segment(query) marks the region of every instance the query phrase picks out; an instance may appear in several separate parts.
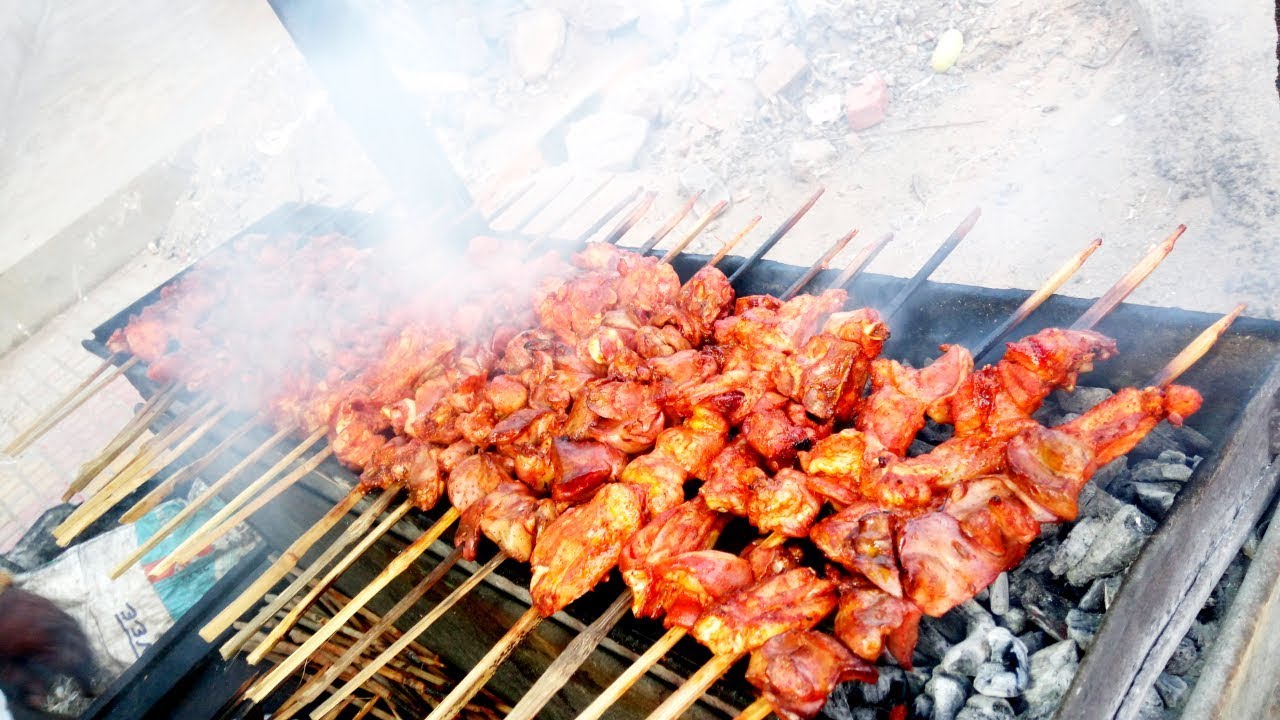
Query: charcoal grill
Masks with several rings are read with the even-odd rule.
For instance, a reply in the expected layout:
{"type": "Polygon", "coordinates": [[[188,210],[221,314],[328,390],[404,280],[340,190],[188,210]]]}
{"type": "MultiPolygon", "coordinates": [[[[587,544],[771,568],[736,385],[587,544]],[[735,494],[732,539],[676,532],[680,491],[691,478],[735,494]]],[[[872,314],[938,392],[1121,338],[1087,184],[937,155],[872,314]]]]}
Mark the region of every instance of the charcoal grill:
{"type": "MultiPolygon", "coordinates": [[[[1059,712],[1062,718],[1131,717],[1233,555],[1265,512],[1276,485],[1277,419],[1275,407],[1280,385],[1280,323],[1243,317],[1182,381],[1204,392],[1206,405],[1189,423],[1215,445],[1135,564],[1059,712]]],[[[887,355],[919,365],[929,361],[945,341],[975,346],[1022,302],[1027,292],[927,282],[910,296],[894,319],[887,355]]],[[[1080,382],[1110,388],[1140,384],[1216,317],[1205,313],[1123,304],[1097,328],[1119,340],[1121,353],[1080,382]]],[[[528,605],[526,572],[508,563],[424,636],[423,642],[457,667],[469,668],[528,605]]],[[[544,623],[487,686],[514,703],[571,637],[594,618],[622,588],[616,578],[569,607],[556,622],[544,623]]],[[[351,473],[330,460],[250,521],[278,552],[357,482],[351,473]]],[[[616,627],[605,644],[539,716],[570,718],[661,632],[657,625],[628,618],[616,627]]],[[[379,217],[309,205],[287,205],[246,229],[242,235],[339,232],[361,243],[377,243],[387,232],[379,217]]],[[[688,640],[616,707],[617,717],[643,717],[669,689],[708,658],[706,651],[688,640]]],[[[730,257],[720,266],[729,275],[742,271],[735,284],[741,294],[783,293],[806,269],[765,260],[746,266],[744,258],[730,257]]],[[[900,293],[903,279],[866,273],[853,284],[851,305],[884,306],[900,293]]],[[[1018,332],[1068,324],[1090,305],[1086,300],[1054,296],[1018,332]]],[[[751,701],[740,677],[731,677],[690,716],[715,717],[751,701]]],[[[351,594],[397,551],[396,541],[384,541],[341,578],[338,587],[351,594]]],[[[159,295],[159,287],[96,328],[84,347],[107,358],[106,338],[159,295]]],[[[393,532],[401,543],[417,536],[435,516],[411,516],[393,532]]],[[[243,439],[212,468],[218,473],[264,438],[265,433],[243,439]]],[[[707,260],[704,255],[676,257],[674,266],[685,279],[707,260]]],[[[141,366],[126,374],[145,397],[157,391],[141,366]]],[[[207,453],[234,424],[227,422],[191,451],[207,453]]],[[[398,597],[424,573],[408,572],[384,596],[398,597]]],[[[444,584],[452,588],[473,568],[456,568],[444,584]]],[[[814,288],[829,282],[838,272],[830,269],[816,278],[814,288]]],[[[446,590],[439,589],[427,598],[426,608],[446,590]]],[[[157,420],[157,427],[173,421],[174,414],[157,420]]],[[[447,548],[437,542],[436,560],[447,548]]],[[[373,604],[381,612],[391,601],[373,604]]]]}

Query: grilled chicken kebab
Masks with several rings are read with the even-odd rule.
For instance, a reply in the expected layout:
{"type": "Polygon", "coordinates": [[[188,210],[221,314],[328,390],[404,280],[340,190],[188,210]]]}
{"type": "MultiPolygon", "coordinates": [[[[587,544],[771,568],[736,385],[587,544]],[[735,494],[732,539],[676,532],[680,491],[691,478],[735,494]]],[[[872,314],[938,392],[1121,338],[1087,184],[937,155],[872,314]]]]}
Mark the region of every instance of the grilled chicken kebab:
{"type": "MultiPolygon", "coordinates": [[[[1177,423],[1199,409],[1200,395],[1187,387],[1125,389],[1079,417],[1058,427],[1043,427],[1031,416],[1054,389],[1071,390],[1078,375],[1115,353],[1115,342],[1094,332],[1049,329],[1011,344],[998,364],[975,370],[972,355],[959,345],[944,346],[938,359],[918,370],[879,356],[890,331],[873,309],[842,310],[848,298],[839,289],[783,300],[767,296],[736,297],[724,274],[709,266],[682,284],[671,266],[603,244],[592,245],[565,264],[550,256],[526,260],[494,239],[476,239],[466,267],[492,290],[405,300],[391,310],[332,288],[320,295],[349,309],[335,334],[310,330],[335,341],[282,360],[241,387],[237,402],[264,401],[279,426],[325,428],[338,460],[360,472],[360,489],[407,487],[415,506],[429,510],[443,496],[462,513],[455,541],[473,559],[483,537],[532,569],[531,593],[538,612],[550,616],[583,595],[617,567],[633,594],[633,612],[688,631],[716,654],[751,655],[747,676],[782,718],[812,718],[836,684],[852,679],[874,681],[882,653],[910,668],[918,621],[967,600],[1021,560],[1043,524],[1075,518],[1078,492],[1099,467],[1127,452],[1162,419],[1177,423]],[[908,449],[928,419],[953,426],[955,435],[928,452],[909,457],[908,449]],[[749,523],[764,535],[737,554],[715,547],[728,523],[749,523]],[[834,637],[815,628],[834,613],[834,637]]],[[[191,387],[218,388],[237,377],[236,353],[262,347],[251,338],[209,340],[192,317],[222,328],[219,293],[194,280],[180,283],[113,338],[113,349],[138,354],[158,377],[180,378],[191,387]]],[[[369,261],[328,241],[314,242],[304,278],[369,261]]],[[[288,297],[289,281],[264,279],[262,292],[288,297]]]]}

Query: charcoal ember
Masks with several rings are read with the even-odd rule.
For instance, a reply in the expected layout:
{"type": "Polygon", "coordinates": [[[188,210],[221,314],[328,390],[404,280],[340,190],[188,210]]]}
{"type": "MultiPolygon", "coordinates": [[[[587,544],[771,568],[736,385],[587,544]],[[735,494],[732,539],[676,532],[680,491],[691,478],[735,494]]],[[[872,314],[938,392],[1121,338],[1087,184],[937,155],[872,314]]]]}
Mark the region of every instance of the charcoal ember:
{"type": "Polygon", "coordinates": [[[1033,549],[1018,567],[1017,572],[1028,574],[1043,574],[1049,572],[1049,567],[1057,551],[1060,541],[1056,536],[1046,536],[1042,534],[1041,541],[1037,543],[1039,547],[1033,549]]]}
{"type": "Polygon", "coordinates": [[[1184,464],[1192,467],[1197,462],[1191,460],[1184,452],[1173,450],[1161,452],[1156,460],[1160,462],[1167,463],[1184,464]]]}
{"type": "Polygon", "coordinates": [[[1154,686],[1165,707],[1172,709],[1180,708],[1188,693],[1189,689],[1188,683],[1180,677],[1167,673],[1162,673],[1157,679],[1154,686]]]}
{"type": "Polygon", "coordinates": [[[908,449],[907,454],[910,457],[915,457],[926,454],[932,451],[935,446],[927,442],[917,439],[912,441],[912,442],[908,449]]]}
{"type": "Polygon", "coordinates": [[[1202,434],[1192,428],[1185,426],[1178,428],[1165,421],[1157,425],[1130,453],[1130,458],[1139,459],[1158,458],[1162,452],[1177,451],[1190,455],[1205,455],[1212,447],[1212,442],[1202,434]]]}
{"type": "Polygon", "coordinates": [[[1164,720],[1166,714],[1163,702],[1156,688],[1148,688],[1139,706],[1137,714],[1137,720],[1164,720]]]}
{"type": "Polygon", "coordinates": [[[1103,614],[1086,612],[1078,609],[1073,609],[1068,613],[1067,620],[1068,635],[1081,649],[1088,649],[1091,645],[1102,622],[1103,614]]]}
{"type": "Polygon", "coordinates": [[[969,624],[966,617],[961,610],[954,610],[939,618],[926,617],[922,620],[922,625],[928,624],[934,627],[951,644],[957,643],[964,639],[969,633],[969,624]]]}
{"type": "Polygon", "coordinates": [[[907,692],[907,697],[916,697],[922,695],[928,682],[932,678],[932,673],[931,669],[923,668],[918,668],[905,673],[907,692]]]}
{"type": "Polygon", "coordinates": [[[877,682],[873,684],[860,682],[846,683],[847,687],[855,688],[864,703],[870,705],[879,705],[892,695],[896,697],[905,697],[907,681],[905,672],[900,668],[893,666],[883,666],[878,668],[879,674],[877,682]]]}
{"type": "Polygon", "coordinates": [[[1031,620],[1051,637],[1058,641],[1062,641],[1068,638],[1066,619],[1068,612],[1072,609],[1071,605],[1056,592],[1049,588],[1035,575],[1022,572],[1011,573],[1011,592],[1020,599],[1022,607],[1026,610],[1031,620]]]}
{"type": "Polygon", "coordinates": [[[956,609],[966,620],[966,626],[967,634],[972,634],[980,630],[988,630],[995,626],[995,620],[991,613],[976,600],[972,599],[961,604],[956,609]]]}
{"type": "Polygon", "coordinates": [[[986,633],[978,632],[970,635],[947,651],[937,667],[950,673],[971,677],[976,675],[980,666],[988,660],[989,650],[986,640],[986,633]]]}
{"type": "MultiPolygon", "coordinates": [[[[1097,578],[1115,574],[1127,567],[1137,555],[1147,538],[1156,528],[1156,522],[1132,506],[1124,505],[1099,528],[1089,529],[1088,549],[1077,562],[1073,554],[1065,570],[1066,580],[1073,585],[1082,586],[1097,578]]],[[[1071,532],[1073,536],[1083,523],[1083,521],[1071,532]]]]}
{"type": "MultiPolygon", "coordinates": [[[[1136,482],[1155,482],[1166,481],[1183,482],[1190,478],[1193,469],[1182,462],[1168,462],[1157,460],[1144,460],[1135,465],[1130,474],[1130,479],[1136,482]]],[[[1174,452],[1165,451],[1160,456],[1170,455],[1174,452]]]]}
{"type": "Polygon", "coordinates": [[[1190,637],[1183,637],[1179,642],[1164,669],[1165,673],[1181,676],[1186,674],[1193,668],[1200,654],[1195,644],[1190,637]]]}
{"type": "Polygon", "coordinates": [[[1008,701],[1002,698],[979,695],[970,697],[963,708],[957,716],[957,720],[1013,720],[1015,713],[1008,701]]]}
{"type": "Polygon", "coordinates": [[[1099,612],[1105,609],[1105,582],[1101,578],[1093,582],[1085,593],[1077,603],[1077,607],[1082,610],[1092,612],[1099,612]]]}
{"type": "Polygon", "coordinates": [[[926,424],[919,433],[919,438],[933,445],[938,445],[954,436],[954,426],[950,425],[936,423],[931,419],[926,418],[926,424]]]}
{"type": "Polygon", "coordinates": [[[1027,612],[1020,607],[1010,607],[1006,612],[998,617],[997,621],[1000,626],[1007,629],[1014,634],[1021,634],[1026,628],[1028,617],[1027,612]]]}
{"type": "Polygon", "coordinates": [[[1143,482],[1134,484],[1132,488],[1134,498],[1140,508],[1148,514],[1154,517],[1163,519],[1168,513],[1182,486],[1179,482],[1143,482]]]}
{"type": "Polygon", "coordinates": [[[931,720],[955,720],[960,710],[964,706],[968,693],[968,683],[963,679],[947,673],[935,668],[933,676],[925,686],[923,697],[929,697],[931,707],[927,717],[931,720]]]}
{"type": "Polygon", "coordinates": [[[1092,482],[1085,485],[1079,496],[1078,502],[1081,517],[1110,518],[1123,508],[1126,503],[1112,493],[1092,482]]]}
{"type": "Polygon", "coordinates": [[[1106,525],[1106,519],[1095,517],[1086,517],[1078,521],[1058,548],[1048,569],[1052,573],[1056,576],[1062,576],[1082,562],[1106,525]]]}
{"type": "Polygon", "coordinates": [[[987,633],[986,641],[989,648],[988,661],[979,667],[974,680],[974,687],[981,694],[993,697],[1006,698],[1018,696],[1025,690],[1029,682],[1029,665],[1027,647],[1007,629],[998,627],[987,633]]]}
{"type": "Polygon", "coordinates": [[[1114,495],[1113,485],[1118,479],[1127,478],[1128,466],[1127,456],[1121,456],[1096,471],[1091,480],[1092,484],[1098,488],[1105,490],[1114,495]]]}
{"type": "Polygon", "coordinates": [[[1072,392],[1067,392],[1060,390],[1054,392],[1052,398],[1063,413],[1083,413],[1114,394],[1111,390],[1105,388],[1080,386],[1072,392]]]}
{"type": "Polygon", "coordinates": [[[876,712],[873,708],[865,707],[858,700],[858,691],[855,687],[862,684],[854,682],[841,685],[833,691],[821,712],[822,716],[836,720],[875,720],[876,712]]]}
{"type": "Polygon", "coordinates": [[[1075,641],[1068,640],[1046,647],[1033,654],[1030,659],[1031,683],[1023,696],[1027,706],[1025,717],[1029,720],[1045,720],[1054,714],[1070,685],[1078,667],[1078,656],[1075,641]]]}
{"type": "Polygon", "coordinates": [[[1028,632],[1024,632],[1018,635],[1018,638],[1027,649],[1029,655],[1033,655],[1040,650],[1047,646],[1048,635],[1044,632],[1039,630],[1033,630],[1028,632]]]}
{"type": "Polygon", "coordinates": [[[932,618],[926,618],[920,625],[916,649],[916,654],[935,662],[940,661],[955,642],[946,637],[935,622],[931,622],[932,618]]]}

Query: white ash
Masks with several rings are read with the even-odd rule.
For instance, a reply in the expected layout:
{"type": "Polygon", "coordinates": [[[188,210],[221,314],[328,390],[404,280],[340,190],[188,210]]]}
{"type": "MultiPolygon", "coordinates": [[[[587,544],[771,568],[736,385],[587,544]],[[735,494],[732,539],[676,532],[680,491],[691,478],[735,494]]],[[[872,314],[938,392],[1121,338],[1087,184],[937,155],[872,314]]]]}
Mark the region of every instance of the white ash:
{"type": "Polygon", "coordinates": [[[998,698],[976,695],[970,697],[963,708],[957,716],[955,720],[1013,720],[1016,716],[1013,708],[1008,701],[1002,698],[998,698]]]}

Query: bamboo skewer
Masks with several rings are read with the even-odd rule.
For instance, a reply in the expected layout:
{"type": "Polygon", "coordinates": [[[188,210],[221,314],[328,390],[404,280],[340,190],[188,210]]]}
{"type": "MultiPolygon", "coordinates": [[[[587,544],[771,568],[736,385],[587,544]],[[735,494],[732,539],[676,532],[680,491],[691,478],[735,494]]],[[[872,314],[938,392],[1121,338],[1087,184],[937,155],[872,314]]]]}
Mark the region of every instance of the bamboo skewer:
{"type": "Polygon", "coordinates": [[[604,613],[572,640],[548,667],[534,684],[507,715],[505,720],[532,720],[545,705],[572,676],[628,610],[632,599],[630,591],[620,594],[604,613]]]}
{"type": "MultiPolygon", "coordinates": [[[[324,674],[316,676],[310,684],[301,688],[298,696],[300,704],[305,704],[313,701],[338,678],[338,676],[354,663],[368,647],[381,638],[396,621],[428,592],[443,579],[461,556],[462,552],[461,548],[454,548],[424,579],[402,598],[372,627],[365,632],[324,674]]],[[[284,717],[286,709],[283,705],[278,714],[284,717]]],[[[454,602],[450,602],[441,612],[448,609],[454,602]]],[[[421,633],[413,633],[415,638],[421,633]]]]}
{"type": "Polygon", "coordinates": [[[648,716],[648,720],[676,720],[690,707],[721,677],[737,662],[744,656],[736,654],[728,654],[714,656],[673,693],[652,713],[648,716]]]}
{"type": "MultiPolygon", "coordinates": [[[[376,519],[381,515],[399,493],[399,488],[385,491],[374,500],[305,571],[301,573],[273,600],[265,606],[238,632],[219,649],[223,659],[228,659],[246,643],[250,636],[269,621],[318,574],[342,551],[359,537],[363,536],[376,519]]],[[[323,524],[328,517],[327,513],[318,524],[323,524]]],[[[360,497],[359,492],[354,492],[349,496],[360,497]]]]}
{"type": "Polygon", "coordinates": [[[817,260],[783,293],[783,297],[790,297],[802,289],[818,274],[827,268],[834,257],[845,248],[850,241],[857,235],[859,230],[855,229],[839,239],[817,260]]]}
{"type": "Polygon", "coordinates": [[[143,444],[135,457],[98,489],[52,532],[59,546],[64,547],[116,504],[143,484],[136,479],[144,476],[147,467],[163,452],[172,439],[190,432],[193,427],[218,409],[215,403],[209,402],[198,407],[184,419],[170,424],[143,444]]]}
{"type": "MultiPolygon", "coordinates": [[[[75,408],[72,405],[87,388],[112,365],[115,355],[106,358],[80,383],[70,392],[61,398],[32,422],[30,426],[16,436],[4,450],[3,454],[12,456],[20,453],[46,433],[75,408]]],[[[105,383],[85,395],[76,406],[82,403],[103,387],[105,383]]]]}
{"type": "Polygon", "coordinates": [[[664,656],[675,644],[688,633],[683,627],[676,627],[669,630],[647,650],[577,716],[576,720],[597,720],[664,656]]]}
{"type": "Polygon", "coordinates": [[[755,215],[743,229],[727,242],[722,247],[707,263],[706,266],[713,267],[717,265],[739,244],[741,240],[753,230],[759,223],[762,219],[762,215],[755,215]]]}
{"type": "Polygon", "coordinates": [[[1087,260],[1102,244],[1102,240],[1098,238],[1093,240],[1080,252],[1073,256],[1061,267],[1036,291],[1023,302],[1016,311],[988,336],[973,352],[974,357],[980,359],[989,352],[1015,327],[1027,318],[1037,309],[1077,272],[1087,260]]]}
{"type": "MultiPolygon", "coordinates": [[[[332,447],[326,447],[308,459],[283,478],[258,492],[233,513],[215,524],[216,518],[195,534],[186,546],[177,548],[156,570],[163,573],[160,567],[166,568],[179,564],[184,564],[195,558],[197,554],[229,532],[316,468],[333,453],[332,447]]],[[[236,500],[248,494],[249,487],[236,500]]]]}
{"type": "Polygon", "coordinates": [[[406,648],[439,618],[502,563],[507,558],[504,554],[498,553],[464,581],[452,592],[378,656],[367,664],[350,680],[340,688],[322,705],[310,714],[313,719],[321,717],[342,699],[357,689],[381,668],[406,648]]]}
{"type": "Polygon", "coordinates": [[[443,700],[429,716],[426,720],[442,720],[455,717],[495,673],[498,666],[508,658],[521,641],[539,625],[543,618],[536,608],[529,608],[509,630],[443,700]]]}
{"type": "Polygon", "coordinates": [[[375,595],[418,558],[460,515],[457,509],[451,507],[435,524],[401,552],[354,598],[349,602],[298,650],[259,681],[256,691],[249,695],[258,703],[269,694],[316,650],[320,644],[329,638],[375,595]]]}
{"type": "Polygon", "coordinates": [[[321,594],[359,557],[375,542],[383,536],[413,508],[412,500],[406,500],[392,512],[386,515],[372,532],[364,533],[359,542],[318,582],[268,634],[266,638],[247,656],[247,662],[251,665],[256,665],[262,658],[292,627],[317,597],[321,594]]]}
{"type": "MultiPolygon", "coordinates": [[[[287,453],[265,473],[245,487],[240,493],[233,498],[200,528],[157,564],[150,573],[153,577],[162,576],[177,564],[177,559],[194,557],[195,553],[207,546],[209,538],[216,532],[219,526],[245,503],[262,491],[273,479],[323,437],[325,430],[321,428],[287,453]]],[[[238,469],[234,468],[231,472],[235,473],[238,469]]]]}
{"type": "Polygon", "coordinates": [[[62,502],[69,502],[75,494],[85,489],[96,478],[146,430],[154,419],[167,410],[176,399],[179,389],[176,383],[171,383],[151,396],[118,434],[95,458],[85,463],[79,470],[76,477],[62,496],[62,502]]]}
{"type": "Polygon", "coordinates": [[[855,256],[849,264],[837,277],[829,287],[849,290],[852,282],[878,255],[894,238],[893,233],[887,233],[875,241],[863,247],[855,256]]]}
{"type": "Polygon", "coordinates": [[[649,239],[634,251],[640,255],[646,255],[668,235],[691,211],[704,192],[700,190],[693,195],[668,221],[651,235],[649,239]]]}
{"type": "Polygon", "coordinates": [[[825,191],[825,187],[819,187],[804,204],[777,228],[744,262],[728,279],[732,284],[751,265],[760,259],[786,234],[793,228],[816,203],[825,191]]]}
{"type": "Polygon", "coordinates": [[[763,720],[770,715],[773,711],[771,704],[764,698],[759,698],[737,715],[734,720],[763,720]]]}
{"type": "Polygon", "coordinates": [[[1217,342],[1246,308],[1246,303],[1240,303],[1234,307],[1232,311],[1214,323],[1199,335],[1172,359],[1152,378],[1150,385],[1161,387],[1171,384],[1204,356],[1217,342]]]}
{"type": "Polygon", "coordinates": [[[651,207],[657,195],[657,191],[648,191],[641,199],[631,213],[627,216],[611,231],[605,237],[602,241],[607,244],[617,244],[648,211],[651,207]]]}
{"type": "Polygon", "coordinates": [[[1179,225],[1174,231],[1148,253],[1081,316],[1070,328],[1076,330],[1091,329],[1135,290],[1156,268],[1173,249],[1177,241],[1186,229],[1186,225],[1179,225]]]}
{"type": "Polygon", "coordinates": [[[213,461],[255,427],[261,420],[261,416],[255,416],[248,419],[224,438],[207,454],[171,474],[168,478],[137,503],[120,518],[122,523],[134,522],[161,503],[175,488],[199,475],[213,461]]]}
{"type": "Polygon", "coordinates": [[[624,210],[638,196],[645,190],[638,186],[609,209],[597,219],[573,241],[572,246],[579,247],[585,245],[609,220],[624,210]]]}
{"type": "Polygon", "coordinates": [[[112,579],[117,578],[155,548],[178,528],[192,517],[247,467],[255,462],[279,441],[290,434],[292,429],[286,428],[280,430],[205,489],[197,498],[193,500],[149,538],[118,566],[111,573],[112,579]]]}
{"type": "Polygon", "coordinates": [[[955,229],[922,266],[906,283],[896,296],[880,311],[887,324],[891,320],[907,301],[950,254],[967,235],[977,222],[981,214],[981,208],[975,208],[955,229]]]}
{"type": "Polygon", "coordinates": [[[674,246],[664,254],[660,260],[661,263],[669,263],[685,249],[707,226],[713,220],[727,207],[727,201],[720,201],[714,206],[702,217],[691,231],[687,234],[674,246]]]}

